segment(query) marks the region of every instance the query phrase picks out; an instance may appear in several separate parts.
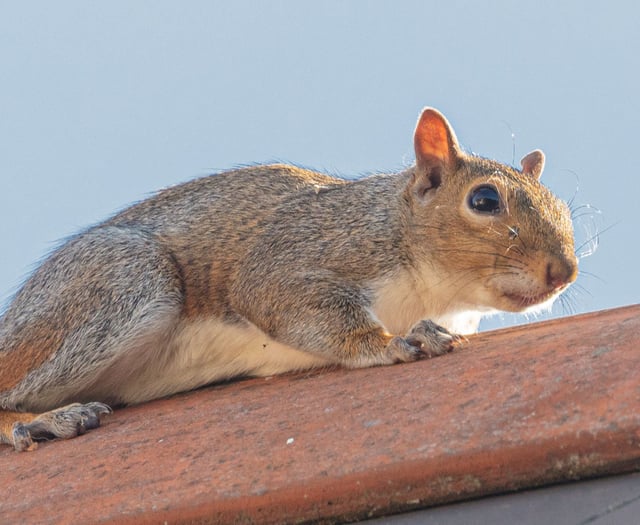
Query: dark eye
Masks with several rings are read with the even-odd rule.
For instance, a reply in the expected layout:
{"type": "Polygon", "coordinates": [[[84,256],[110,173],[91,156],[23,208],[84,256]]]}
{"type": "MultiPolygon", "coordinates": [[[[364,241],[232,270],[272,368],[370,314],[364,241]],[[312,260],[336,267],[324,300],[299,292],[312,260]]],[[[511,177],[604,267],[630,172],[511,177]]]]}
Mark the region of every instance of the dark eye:
{"type": "Polygon", "coordinates": [[[501,212],[500,203],[500,198],[497,190],[494,186],[488,185],[482,185],[472,190],[469,196],[468,205],[474,210],[481,213],[490,213],[495,214],[501,212]]]}

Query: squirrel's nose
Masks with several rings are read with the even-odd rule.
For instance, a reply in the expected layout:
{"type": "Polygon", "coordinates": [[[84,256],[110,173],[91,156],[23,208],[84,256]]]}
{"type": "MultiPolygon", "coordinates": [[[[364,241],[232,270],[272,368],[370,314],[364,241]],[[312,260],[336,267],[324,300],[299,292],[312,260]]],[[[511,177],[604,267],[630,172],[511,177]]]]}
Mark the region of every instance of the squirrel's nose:
{"type": "Polygon", "coordinates": [[[577,259],[575,256],[571,255],[570,256],[554,258],[547,263],[546,272],[546,281],[548,286],[553,289],[556,290],[564,287],[576,280],[578,270],[577,259]]]}

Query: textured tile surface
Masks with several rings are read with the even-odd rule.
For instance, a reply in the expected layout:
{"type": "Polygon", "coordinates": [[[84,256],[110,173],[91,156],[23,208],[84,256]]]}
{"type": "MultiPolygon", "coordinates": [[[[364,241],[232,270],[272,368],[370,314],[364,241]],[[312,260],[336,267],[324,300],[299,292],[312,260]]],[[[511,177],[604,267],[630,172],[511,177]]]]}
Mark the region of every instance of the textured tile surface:
{"type": "Polygon", "coordinates": [[[77,439],[42,444],[37,452],[18,454],[5,447],[0,449],[0,485],[5,488],[0,508],[3,523],[137,523],[180,522],[281,523],[311,520],[339,521],[396,512],[417,507],[561,481],[640,469],[640,306],[635,306],[476,335],[462,348],[449,355],[412,364],[354,371],[336,370],[226,384],[116,412],[98,429],[77,439]]]}

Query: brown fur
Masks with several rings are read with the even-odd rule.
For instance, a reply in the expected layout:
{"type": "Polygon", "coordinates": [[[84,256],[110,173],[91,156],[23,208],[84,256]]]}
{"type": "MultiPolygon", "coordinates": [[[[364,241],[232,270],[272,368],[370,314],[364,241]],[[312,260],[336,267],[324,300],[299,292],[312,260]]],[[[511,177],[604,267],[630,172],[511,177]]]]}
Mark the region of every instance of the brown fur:
{"type": "Polygon", "coordinates": [[[9,352],[5,353],[0,353],[0,391],[8,390],[16,386],[30,371],[40,367],[45,360],[50,357],[51,349],[56,347],[60,344],[61,338],[61,333],[55,333],[51,334],[47,333],[39,340],[22,342],[9,352]]]}
{"type": "MultiPolygon", "coordinates": [[[[0,411],[0,443],[9,444],[15,446],[13,438],[13,432],[15,424],[27,424],[34,420],[37,416],[36,414],[25,412],[0,411]]],[[[16,447],[21,450],[30,448],[32,450],[36,448],[32,443],[24,447],[16,447]]]]}

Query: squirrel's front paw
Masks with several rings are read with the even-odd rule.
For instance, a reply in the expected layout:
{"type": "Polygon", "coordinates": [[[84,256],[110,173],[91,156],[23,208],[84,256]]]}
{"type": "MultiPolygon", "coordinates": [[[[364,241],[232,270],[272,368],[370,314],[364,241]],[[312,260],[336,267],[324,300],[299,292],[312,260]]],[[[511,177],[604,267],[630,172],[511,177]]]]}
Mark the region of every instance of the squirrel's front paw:
{"type": "Polygon", "coordinates": [[[445,328],[429,320],[422,320],[416,324],[404,338],[400,337],[394,337],[387,347],[394,362],[401,362],[412,361],[424,358],[430,358],[450,352],[456,344],[462,341],[463,337],[451,333],[445,328]]]}
{"type": "Polygon", "coordinates": [[[430,320],[422,320],[416,324],[405,338],[405,341],[410,345],[417,348],[427,357],[433,357],[450,352],[456,344],[461,342],[464,338],[456,334],[452,334],[445,328],[437,324],[430,320]]]}

